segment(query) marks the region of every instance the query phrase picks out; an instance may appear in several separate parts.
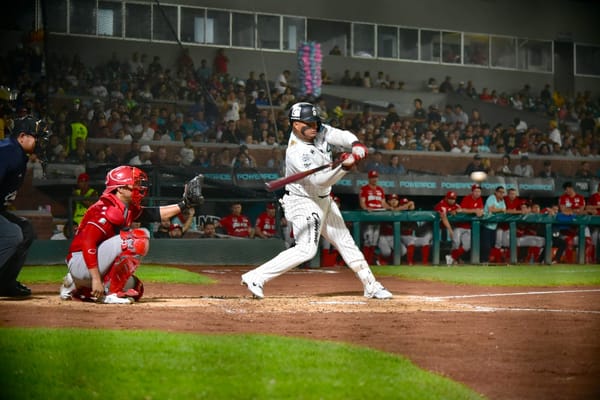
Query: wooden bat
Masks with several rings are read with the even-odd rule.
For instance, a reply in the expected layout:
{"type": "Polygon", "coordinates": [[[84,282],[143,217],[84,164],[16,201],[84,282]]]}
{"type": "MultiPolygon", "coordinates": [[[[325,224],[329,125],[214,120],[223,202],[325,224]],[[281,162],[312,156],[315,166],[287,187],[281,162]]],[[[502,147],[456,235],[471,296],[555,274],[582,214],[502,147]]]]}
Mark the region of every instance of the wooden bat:
{"type": "Polygon", "coordinates": [[[295,182],[316,172],[323,170],[327,168],[334,168],[338,166],[343,160],[340,159],[323,165],[305,171],[299,172],[289,176],[279,178],[265,183],[267,191],[271,192],[279,189],[290,183],[295,182]]]}

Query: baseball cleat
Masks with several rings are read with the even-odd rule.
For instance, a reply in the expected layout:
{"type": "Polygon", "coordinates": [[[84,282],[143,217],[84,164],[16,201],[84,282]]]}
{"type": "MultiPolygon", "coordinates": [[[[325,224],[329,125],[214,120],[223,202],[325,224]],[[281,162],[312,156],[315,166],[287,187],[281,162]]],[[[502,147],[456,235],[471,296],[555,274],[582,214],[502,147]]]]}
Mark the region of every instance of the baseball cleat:
{"type": "Polygon", "coordinates": [[[262,285],[256,282],[251,280],[246,277],[242,276],[242,279],[241,284],[247,286],[248,290],[252,293],[255,298],[260,299],[264,298],[263,288],[262,285]]]}
{"type": "Polygon", "coordinates": [[[365,289],[364,296],[364,297],[378,299],[390,299],[393,297],[392,293],[383,287],[379,282],[376,282],[369,286],[372,286],[368,289],[370,290],[365,289]]]}
{"type": "Polygon", "coordinates": [[[448,266],[452,266],[454,264],[454,260],[452,256],[450,255],[446,255],[445,258],[446,258],[446,262],[448,266]]]}
{"type": "Polygon", "coordinates": [[[74,282],[70,273],[67,273],[63,279],[63,281],[60,288],[60,298],[63,300],[68,300],[72,299],[72,295],[76,288],[74,282]]]}
{"type": "Polygon", "coordinates": [[[100,302],[104,304],[129,304],[133,303],[133,299],[132,299],[128,297],[118,297],[117,293],[113,293],[100,298],[100,302]]]}

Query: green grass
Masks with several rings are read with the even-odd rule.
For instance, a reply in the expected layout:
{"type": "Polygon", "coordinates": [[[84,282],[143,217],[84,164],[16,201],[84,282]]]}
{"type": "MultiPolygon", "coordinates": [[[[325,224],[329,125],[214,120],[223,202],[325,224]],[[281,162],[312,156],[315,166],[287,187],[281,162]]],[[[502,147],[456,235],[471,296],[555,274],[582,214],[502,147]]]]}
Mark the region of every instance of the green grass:
{"type": "Polygon", "coordinates": [[[446,282],[456,284],[503,286],[560,286],[583,285],[600,285],[600,265],[567,265],[562,264],[550,266],[491,266],[487,267],[481,266],[428,267],[408,266],[389,266],[373,267],[374,272],[380,276],[394,276],[407,279],[446,282]]]}
{"type": "Polygon", "coordinates": [[[2,398],[18,400],[53,399],[212,399],[479,399],[483,398],[466,387],[443,377],[421,370],[402,357],[351,345],[269,336],[243,335],[197,335],[142,331],[83,330],[61,329],[12,329],[0,328],[0,383],[2,398]]]}
{"type": "MultiPolygon", "coordinates": [[[[136,274],[143,282],[156,283],[180,283],[203,284],[209,284],[214,282],[212,279],[197,273],[174,267],[155,265],[147,265],[143,264],[137,269],[136,274]]],[[[19,276],[19,280],[25,284],[32,283],[52,283],[61,282],[67,271],[66,266],[29,266],[23,268],[19,276]]]]}

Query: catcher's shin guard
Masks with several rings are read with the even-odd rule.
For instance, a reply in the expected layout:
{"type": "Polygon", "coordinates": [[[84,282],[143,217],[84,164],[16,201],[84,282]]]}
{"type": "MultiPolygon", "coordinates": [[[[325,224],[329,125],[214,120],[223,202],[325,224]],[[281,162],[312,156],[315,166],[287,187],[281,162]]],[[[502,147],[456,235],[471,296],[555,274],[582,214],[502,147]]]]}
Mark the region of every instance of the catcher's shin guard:
{"type": "Polygon", "coordinates": [[[131,285],[132,288],[125,290],[125,287],[128,281],[134,274],[141,261],[141,257],[147,254],[149,247],[149,232],[145,229],[132,229],[134,230],[121,231],[122,244],[121,245],[123,251],[115,260],[109,270],[104,277],[104,283],[108,294],[116,293],[120,297],[141,297],[141,293],[135,289],[135,285],[131,285]]]}

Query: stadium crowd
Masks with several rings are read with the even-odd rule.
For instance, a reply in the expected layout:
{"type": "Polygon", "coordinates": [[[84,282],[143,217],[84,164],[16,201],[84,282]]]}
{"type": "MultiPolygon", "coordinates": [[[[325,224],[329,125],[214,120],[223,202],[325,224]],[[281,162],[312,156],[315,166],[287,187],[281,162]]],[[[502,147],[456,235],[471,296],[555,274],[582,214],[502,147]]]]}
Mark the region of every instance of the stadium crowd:
{"type": "MultiPolygon", "coordinates": [[[[150,57],[136,52],[126,61],[113,54],[104,63],[96,66],[85,65],[77,54],[70,58],[51,53],[44,64],[36,46],[20,46],[7,54],[0,70],[0,83],[15,91],[2,95],[6,101],[11,93],[17,97],[2,104],[0,125],[8,127],[12,118],[26,113],[49,120],[54,134],[48,150],[48,160],[58,163],[127,163],[214,166],[218,165],[251,164],[251,158],[237,159],[238,155],[204,151],[198,143],[228,143],[240,145],[286,146],[289,132],[287,109],[290,104],[307,98],[294,92],[293,86],[289,85],[290,73],[285,70],[273,85],[266,81],[264,73],[249,72],[246,78],[234,77],[227,72],[229,60],[221,48],[210,63],[204,58],[197,66],[187,50],[183,51],[173,67],[164,63],[159,56],[150,57]],[[108,144],[92,152],[86,144],[87,138],[118,139],[142,145],[132,145],[132,152],[119,158],[108,144]],[[181,143],[180,153],[160,158],[160,151],[143,145],[153,141],[181,143]]],[[[404,150],[521,155],[529,154],[597,158],[600,154],[599,123],[600,103],[587,92],[570,99],[546,85],[536,97],[528,84],[512,96],[496,96],[486,88],[478,92],[471,82],[453,87],[449,76],[439,86],[431,78],[428,90],[444,92],[453,91],[468,97],[512,107],[547,113],[548,126],[528,126],[527,122],[519,119],[491,127],[477,109],[466,110],[459,104],[447,104],[442,111],[436,104],[425,105],[416,97],[412,116],[400,116],[392,103],[382,112],[365,105],[360,113],[348,99],[340,99],[339,104],[327,104],[326,98],[308,99],[317,103],[324,119],[333,125],[351,130],[372,150],[404,150]]],[[[379,72],[371,87],[389,87],[389,78],[379,72]]],[[[342,79],[339,84],[357,84],[342,79]]]]}

